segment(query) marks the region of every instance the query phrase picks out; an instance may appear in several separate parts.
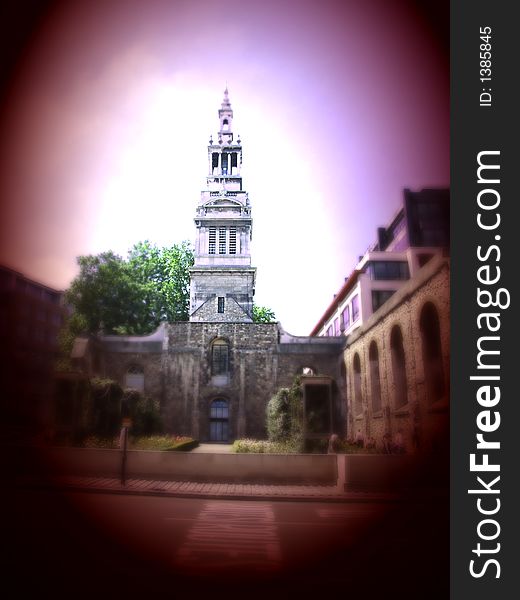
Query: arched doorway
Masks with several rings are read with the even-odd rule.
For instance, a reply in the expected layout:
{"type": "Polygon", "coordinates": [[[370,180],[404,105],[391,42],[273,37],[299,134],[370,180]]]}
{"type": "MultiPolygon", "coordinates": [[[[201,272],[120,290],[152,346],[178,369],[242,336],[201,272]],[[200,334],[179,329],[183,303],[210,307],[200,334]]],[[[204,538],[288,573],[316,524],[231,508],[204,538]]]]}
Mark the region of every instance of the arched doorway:
{"type": "Polygon", "coordinates": [[[210,406],[210,441],[215,442],[227,442],[229,437],[229,410],[228,401],[222,398],[218,398],[213,400],[210,406]]]}

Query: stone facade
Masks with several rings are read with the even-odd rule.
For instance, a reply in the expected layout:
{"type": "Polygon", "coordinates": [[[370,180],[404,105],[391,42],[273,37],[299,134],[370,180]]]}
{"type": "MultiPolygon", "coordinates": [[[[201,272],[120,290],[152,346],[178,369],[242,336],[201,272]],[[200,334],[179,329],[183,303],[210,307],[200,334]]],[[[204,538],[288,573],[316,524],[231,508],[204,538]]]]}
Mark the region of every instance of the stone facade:
{"type": "MultiPolygon", "coordinates": [[[[202,441],[230,441],[243,437],[266,438],[265,413],[268,401],[280,387],[290,387],[295,376],[310,368],[315,375],[327,376],[333,383],[339,379],[341,347],[342,341],[296,337],[285,334],[279,324],[261,324],[241,322],[188,322],[163,325],[152,335],[139,337],[107,336],[99,338],[104,374],[115,379],[125,388],[129,372],[136,369],[142,370],[144,377],[144,394],[159,399],[166,429],[172,433],[190,435],[202,441]],[[213,401],[224,401],[226,408],[223,415],[212,419],[212,405],[213,401]],[[215,347],[225,352],[225,365],[215,359],[215,347]],[[212,422],[221,424],[211,430],[212,422]]],[[[332,387],[333,410],[333,428],[338,434],[345,429],[344,414],[340,406],[341,394],[335,383],[332,387]]]]}
{"type": "Polygon", "coordinates": [[[446,445],[449,416],[449,260],[440,258],[430,262],[371,317],[360,329],[347,337],[298,337],[287,334],[279,323],[259,324],[247,322],[192,322],[164,324],[150,336],[104,336],[88,341],[77,340],[78,360],[83,361],[84,370],[115,379],[126,388],[132,373],[143,372],[144,394],[159,400],[167,432],[191,435],[201,441],[230,441],[243,437],[266,438],[265,412],[268,401],[279,388],[290,386],[296,375],[309,375],[303,378],[309,385],[313,378],[329,381],[332,407],[332,431],[343,437],[354,439],[359,430],[365,441],[372,437],[378,447],[383,448],[386,433],[393,440],[400,433],[407,452],[446,445]],[[216,411],[214,402],[221,403],[216,411]]]}
{"type": "Polygon", "coordinates": [[[354,439],[360,431],[364,441],[372,437],[378,446],[383,447],[386,433],[390,442],[400,436],[406,450],[411,451],[447,445],[449,418],[449,365],[450,355],[449,260],[438,258],[427,265],[386,303],[359,329],[347,339],[344,354],[348,416],[347,436],[354,439]]]}

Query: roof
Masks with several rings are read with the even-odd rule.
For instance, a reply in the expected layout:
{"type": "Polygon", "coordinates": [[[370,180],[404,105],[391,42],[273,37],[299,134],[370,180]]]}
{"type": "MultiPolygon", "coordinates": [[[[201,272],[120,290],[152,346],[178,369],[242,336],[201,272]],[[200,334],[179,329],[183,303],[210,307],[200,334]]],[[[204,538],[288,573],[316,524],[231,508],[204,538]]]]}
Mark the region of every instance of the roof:
{"type": "Polygon", "coordinates": [[[309,336],[315,336],[335,312],[340,304],[347,296],[357,282],[359,275],[362,271],[354,270],[345,280],[343,285],[339,291],[334,297],[332,301],[327,308],[320,319],[311,332],[309,336]]]}

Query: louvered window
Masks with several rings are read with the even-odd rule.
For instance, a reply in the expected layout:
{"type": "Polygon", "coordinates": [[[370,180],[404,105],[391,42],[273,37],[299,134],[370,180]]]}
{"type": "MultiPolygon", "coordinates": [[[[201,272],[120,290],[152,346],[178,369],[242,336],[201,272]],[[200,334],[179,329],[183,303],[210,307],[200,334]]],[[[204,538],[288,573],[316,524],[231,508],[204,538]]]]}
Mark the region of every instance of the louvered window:
{"type": "Polygon", "coordinates": [[[219,227],[219,254],[226,254],[226,228],[224,227],[219,227]]]}
{"type": "Polygon", "coordinates": [[[237,252],[237,239],[236,234],[237,234],[235,225],[230,227],[229,238],[229,253],[232,254],[236,254],[237,252]]]}
{"type": "Polygon", "coordinates": [[[209,230],[209,248],[208,253],[211,254],[215,254],[216,252],[216,227],[210,227],[209,230]]]}

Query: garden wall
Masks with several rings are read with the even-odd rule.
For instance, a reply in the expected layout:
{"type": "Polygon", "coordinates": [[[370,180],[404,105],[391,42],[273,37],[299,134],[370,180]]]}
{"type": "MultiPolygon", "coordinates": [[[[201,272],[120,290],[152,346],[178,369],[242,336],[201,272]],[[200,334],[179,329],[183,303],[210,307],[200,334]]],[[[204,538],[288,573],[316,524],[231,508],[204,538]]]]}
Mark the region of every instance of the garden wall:
{"type": "MultiPolygon", "coordinates": [[[[127,478],[134,478],[185,481],[235,482],[248,483],[336,485],[337,479],[336,457],[332,455],[298,455],[250,454],[206,454],[202,453],[190,454],[185,453],[129,450],[127,460],[127,478]]],[[[108,477],[120,477],[121,451],[104,449],[64,448],[39,449],[40,459],[44,460],[51,474],[63,474],[108,477]]]]}

